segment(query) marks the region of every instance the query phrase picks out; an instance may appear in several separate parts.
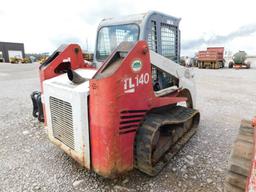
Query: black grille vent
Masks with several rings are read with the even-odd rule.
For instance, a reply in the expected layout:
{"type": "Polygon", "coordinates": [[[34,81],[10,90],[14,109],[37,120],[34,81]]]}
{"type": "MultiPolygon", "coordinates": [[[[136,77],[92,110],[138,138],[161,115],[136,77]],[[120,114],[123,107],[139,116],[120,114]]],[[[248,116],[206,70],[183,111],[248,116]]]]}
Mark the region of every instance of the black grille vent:
{"type": "Polygon", "coordinates": [[[148,111],[146,110],[124,110],[126,111],[121,111],[120,116],[121,122],[120,120],[119,134],[123,134],[133,132],[135,132],[143,119],[144,119],[145,113],[148,111]]]}
{"type": "Polygon", "coordinates": [[[74,142],[73,123],[72,108],[71,104],[65,101],[58,99],[54,97],[50,97],[50,107],[52,124],[53,134],[54,137],[62,142],[67,146],[74,150],[74,142]]]}

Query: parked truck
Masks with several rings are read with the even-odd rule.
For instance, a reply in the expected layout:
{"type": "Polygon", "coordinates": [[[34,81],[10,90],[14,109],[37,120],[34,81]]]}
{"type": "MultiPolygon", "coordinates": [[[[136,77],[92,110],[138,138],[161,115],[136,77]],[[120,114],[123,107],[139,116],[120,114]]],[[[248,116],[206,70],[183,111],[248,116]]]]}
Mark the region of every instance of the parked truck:
{"type": "Polygon", "coordinates": [[[208,47],[206,51],[200,51],[198,52],[197,57],[198,67],[201,68],[217,69],[225,67],[224,66],[224,47],[208,47]]]}
{"type": "Polygon", "coordinates": [[[238,69],[244,68],[249,69],[250,67],[250,63],[247,59],[247,53],[244,51],[240,51],[236,53],[235,53],[232,58],[232,59],[229,63],[229,68],[233,68],[238,69]]]}

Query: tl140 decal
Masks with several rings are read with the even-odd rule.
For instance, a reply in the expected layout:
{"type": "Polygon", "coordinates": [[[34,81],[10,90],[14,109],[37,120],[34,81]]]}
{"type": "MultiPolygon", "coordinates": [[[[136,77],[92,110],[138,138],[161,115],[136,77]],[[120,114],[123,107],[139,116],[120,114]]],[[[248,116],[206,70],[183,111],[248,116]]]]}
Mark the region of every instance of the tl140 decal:
{"type": "Polygon", "coordinates": [[[149,82],[149,75],[148,73],[144,73],[142,74],[138,74],[137,76],[128,78],[123,80],[124,84],[124,93],[134,93],[137,86],[138,87],[142,85],[148,84],[149,82]]]}

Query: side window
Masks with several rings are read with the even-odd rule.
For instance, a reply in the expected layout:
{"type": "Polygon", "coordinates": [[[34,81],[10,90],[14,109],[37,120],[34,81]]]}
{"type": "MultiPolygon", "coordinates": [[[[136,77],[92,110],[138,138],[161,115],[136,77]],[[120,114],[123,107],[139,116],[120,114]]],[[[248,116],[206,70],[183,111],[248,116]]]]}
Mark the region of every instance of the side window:
{"type": "Polygon", "coordinates": [[[161,24],[161,45],[162,55],[172,60],[176,61],[177,59],[176,54],[177,56],[176,49],[176,30],[177,30],[176,28],[171,26],[172,25],[165,24],[161,24]]]}
{"type": "MultiPolygon", "coordinates": [[[[158,48],[157,50],[157,28],[156,21],[153,21],[152,19],[151,24],[151,28],[148,34],[148,37],[147,42],[150,50],[155,51],[153,52],[157,52],[158,48]]],[[[158,76],[157,74],[157,70],[156,68],[152,66],[152,75],[153,85],[154,83],[154,86],[157,81],[158,76]]]]}
{"type": "Polygon", "coordinates": [[[97,51],[100,59],[102,58],[106,58],[111,52],[111,48],[110,44],[111,46],[110,39],[110,32],[108,28],[105,27],[103,28],[99,31],[98,44],[97,51]]]}
{"type": "MultiPolygon", "coordinates": [[[[148,43],[149,49],[155,52],[160,53],[164,56],[175,61],[177,60],[176,37],[177,28],[173,27],[172,25],[164,24],[161,23],[160,28],[161,29],[157,30],[157,25],[158,23],[152,19],[151,23],[151,27],[149,32],[148,33],[147,41],[148,43]],[[162,47],[158,47],[159,40],[160,41],[161,41],[160,46],[162,47]],[[161,33],[159,34],[158,35],[158,31],[161,33]]],[[[153,87],[154,91],[158,91],[162,89],[176,85],[175,77],[172,76],[158,69],[154,66],[152,64],[152,73],[153,87]]]]}
{"type": "Polygon", "coordinates": [[[155,51],[153,52],[157,52],[158,48],[157,50],[157,30],[156,21],[151,21],[151,29],[148,35],[148,39],[147,40],[150,50],[155,51]]]}
{"type": "Polygon", "coordinates": [[[126,41],[133,42],[137,41],[138,37],[138,34],[136,33],[134,33],[134,28],[133,31],[128,29],[116,29],[116,35],[115,33],[117,43],[115,44],[119,45],[122,41],[126,41]]]}
{"type": "Polygon", "coordinates": [[[140,27],[135,24],[125,24],[123,25],[119,25],[105,26],[100,29],[98,33],[96,49],[96,58],[98,61],[102,61],[106,59],[109,55],[121,42],[126,41],[135,42],[138,40],[139,34],[139,28],[140,27]]]}

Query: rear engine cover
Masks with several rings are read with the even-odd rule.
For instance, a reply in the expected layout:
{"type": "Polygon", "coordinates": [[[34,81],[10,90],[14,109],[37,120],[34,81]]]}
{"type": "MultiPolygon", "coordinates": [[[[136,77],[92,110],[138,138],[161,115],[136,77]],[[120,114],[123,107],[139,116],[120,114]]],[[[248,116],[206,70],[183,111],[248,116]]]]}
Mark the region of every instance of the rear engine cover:
{"type": "Polygon", "coordinates": [[[79,69],[74,71],[78,72],[77,73],[88,80],[83,83],[78,85],[74,84],[68,79],[67,74],[63,74],[54,78],[47,80],[43,82],[45,111],[48,134],[50,140],[61,148],[67,153],[84,166],[90,170],[90,145],[88,111],[89,80],[92,78],[96,71],[91,69],[79,69]]]}

